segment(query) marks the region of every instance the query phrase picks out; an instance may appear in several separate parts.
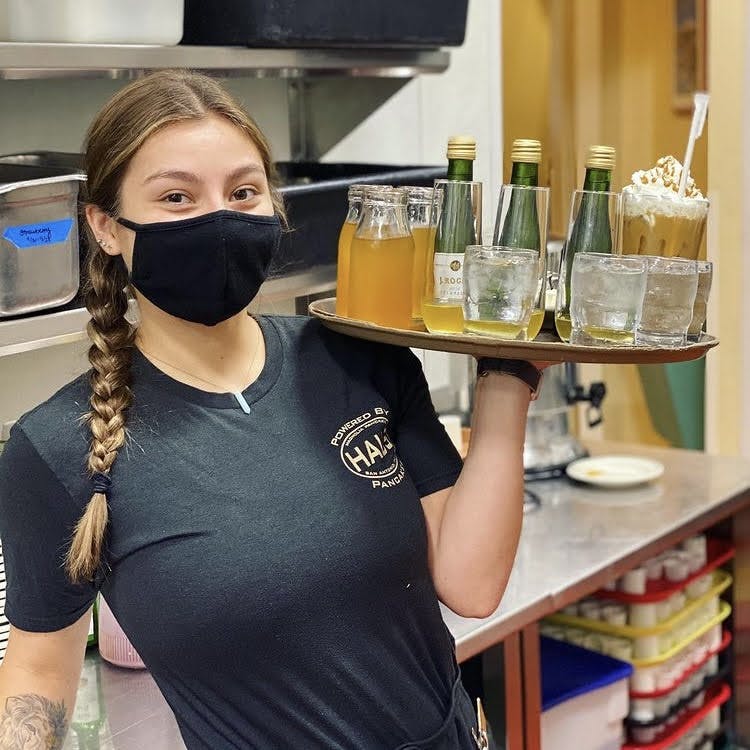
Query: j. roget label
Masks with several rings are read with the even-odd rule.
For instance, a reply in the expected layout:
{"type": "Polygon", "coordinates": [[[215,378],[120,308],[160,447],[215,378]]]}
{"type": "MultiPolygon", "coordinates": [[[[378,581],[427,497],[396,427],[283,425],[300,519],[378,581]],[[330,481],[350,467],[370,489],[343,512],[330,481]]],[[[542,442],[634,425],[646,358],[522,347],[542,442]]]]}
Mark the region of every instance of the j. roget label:
{"type": "Polygon", "coordinates": [[[434,288],[435,298],[439,300],[452,300],[460,303],[463,299],[463,273],[464,253],[449,253],[435,252],[434,257],[434,288]]]}

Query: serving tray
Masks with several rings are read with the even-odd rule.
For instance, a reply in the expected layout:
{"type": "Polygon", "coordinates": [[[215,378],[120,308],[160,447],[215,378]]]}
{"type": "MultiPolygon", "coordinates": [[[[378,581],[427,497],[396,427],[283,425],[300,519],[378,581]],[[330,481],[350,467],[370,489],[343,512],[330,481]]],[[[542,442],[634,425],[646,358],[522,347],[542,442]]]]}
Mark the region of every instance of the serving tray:
{"type": "Polygon", "coordinates": [[[311,302],[308,311],[330,329],[351,337],[400,346],[465,354],[481,357],[493,357],[537,361],[618,364],[655,364],[688,361],[698,359],[720,343],[717,338],[704,333],[700,341],[682,347],[666,348],[647,346],[593,346],[564,343],[555,334],[543,330],[534,341],[513,341],[466,333],[458,334],[435,334],[424,331],[406,330],[382,326],[369,322],[335,315],[335,298],[326,298],[311,302]]]}

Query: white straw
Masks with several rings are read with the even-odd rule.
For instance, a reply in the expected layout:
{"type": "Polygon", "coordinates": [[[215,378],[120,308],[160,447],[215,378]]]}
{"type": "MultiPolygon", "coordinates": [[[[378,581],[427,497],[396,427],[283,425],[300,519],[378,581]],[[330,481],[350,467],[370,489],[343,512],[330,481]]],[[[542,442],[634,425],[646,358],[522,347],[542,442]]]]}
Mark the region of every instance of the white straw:
{"type": "Polygon", "coordinates": [[[709,94],[704,92],[696,92],[694,95],[694,108],[692,121],[685,156],[683,162],[683,167],[679,187],[678,195],[684,198],[687,181],[693,156],[694,145],[696,140],[702,133],[706,118],[709,99],[709,94]]]}

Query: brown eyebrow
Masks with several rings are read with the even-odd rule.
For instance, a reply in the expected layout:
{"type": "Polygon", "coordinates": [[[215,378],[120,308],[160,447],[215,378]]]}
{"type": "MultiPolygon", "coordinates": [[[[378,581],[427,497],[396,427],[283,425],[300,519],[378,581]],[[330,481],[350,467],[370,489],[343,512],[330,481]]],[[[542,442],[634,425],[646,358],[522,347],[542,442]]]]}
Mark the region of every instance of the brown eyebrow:
{"type": "Polygon", "coordinates": [[[266,177],[265,170],[261,165],[254,163],[249,163],[247,164],[241,165],[232,171],[228,176],[228,181],[233,181],[245,175],[259,174],[265,178],[266,177]]]}
{"type": "Polygon", "coordinates": [[[190,172],[178,170],[164,170],[155,173],[149,176],[144,180],[144,184],[160,179],[166,178],[180,180],[186,182],[190,182],[194,183],[199,181],[199,177],[195,174],[190,172]]]}
{"type": "MultiPolygon", "coordinates": [[[[162,170],[150,175],[144,180],[144,184],[160,179],[172,179],[192,183],[200,182],[200,177],[196,174],[191,172],[180,170],[162,170]]],[[[233,181],[244,175],[254,174],[258,173],[265,177],[265,169],[260,165],[253,163],[241,165],[232,171],[228,176],[228,181],[233,181]]]]}

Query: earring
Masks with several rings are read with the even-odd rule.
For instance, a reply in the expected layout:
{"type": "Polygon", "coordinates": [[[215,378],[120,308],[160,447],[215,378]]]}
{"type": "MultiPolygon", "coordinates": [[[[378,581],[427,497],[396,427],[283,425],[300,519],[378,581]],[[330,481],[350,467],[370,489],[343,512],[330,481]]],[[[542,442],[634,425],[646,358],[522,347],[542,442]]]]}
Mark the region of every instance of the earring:
{"type": "Polygon", "coordinates": [[[97,242],[101,248],[102,247],[104,249],[108,249],[110,245],[101,238],[97,238],[97,242]]]}

